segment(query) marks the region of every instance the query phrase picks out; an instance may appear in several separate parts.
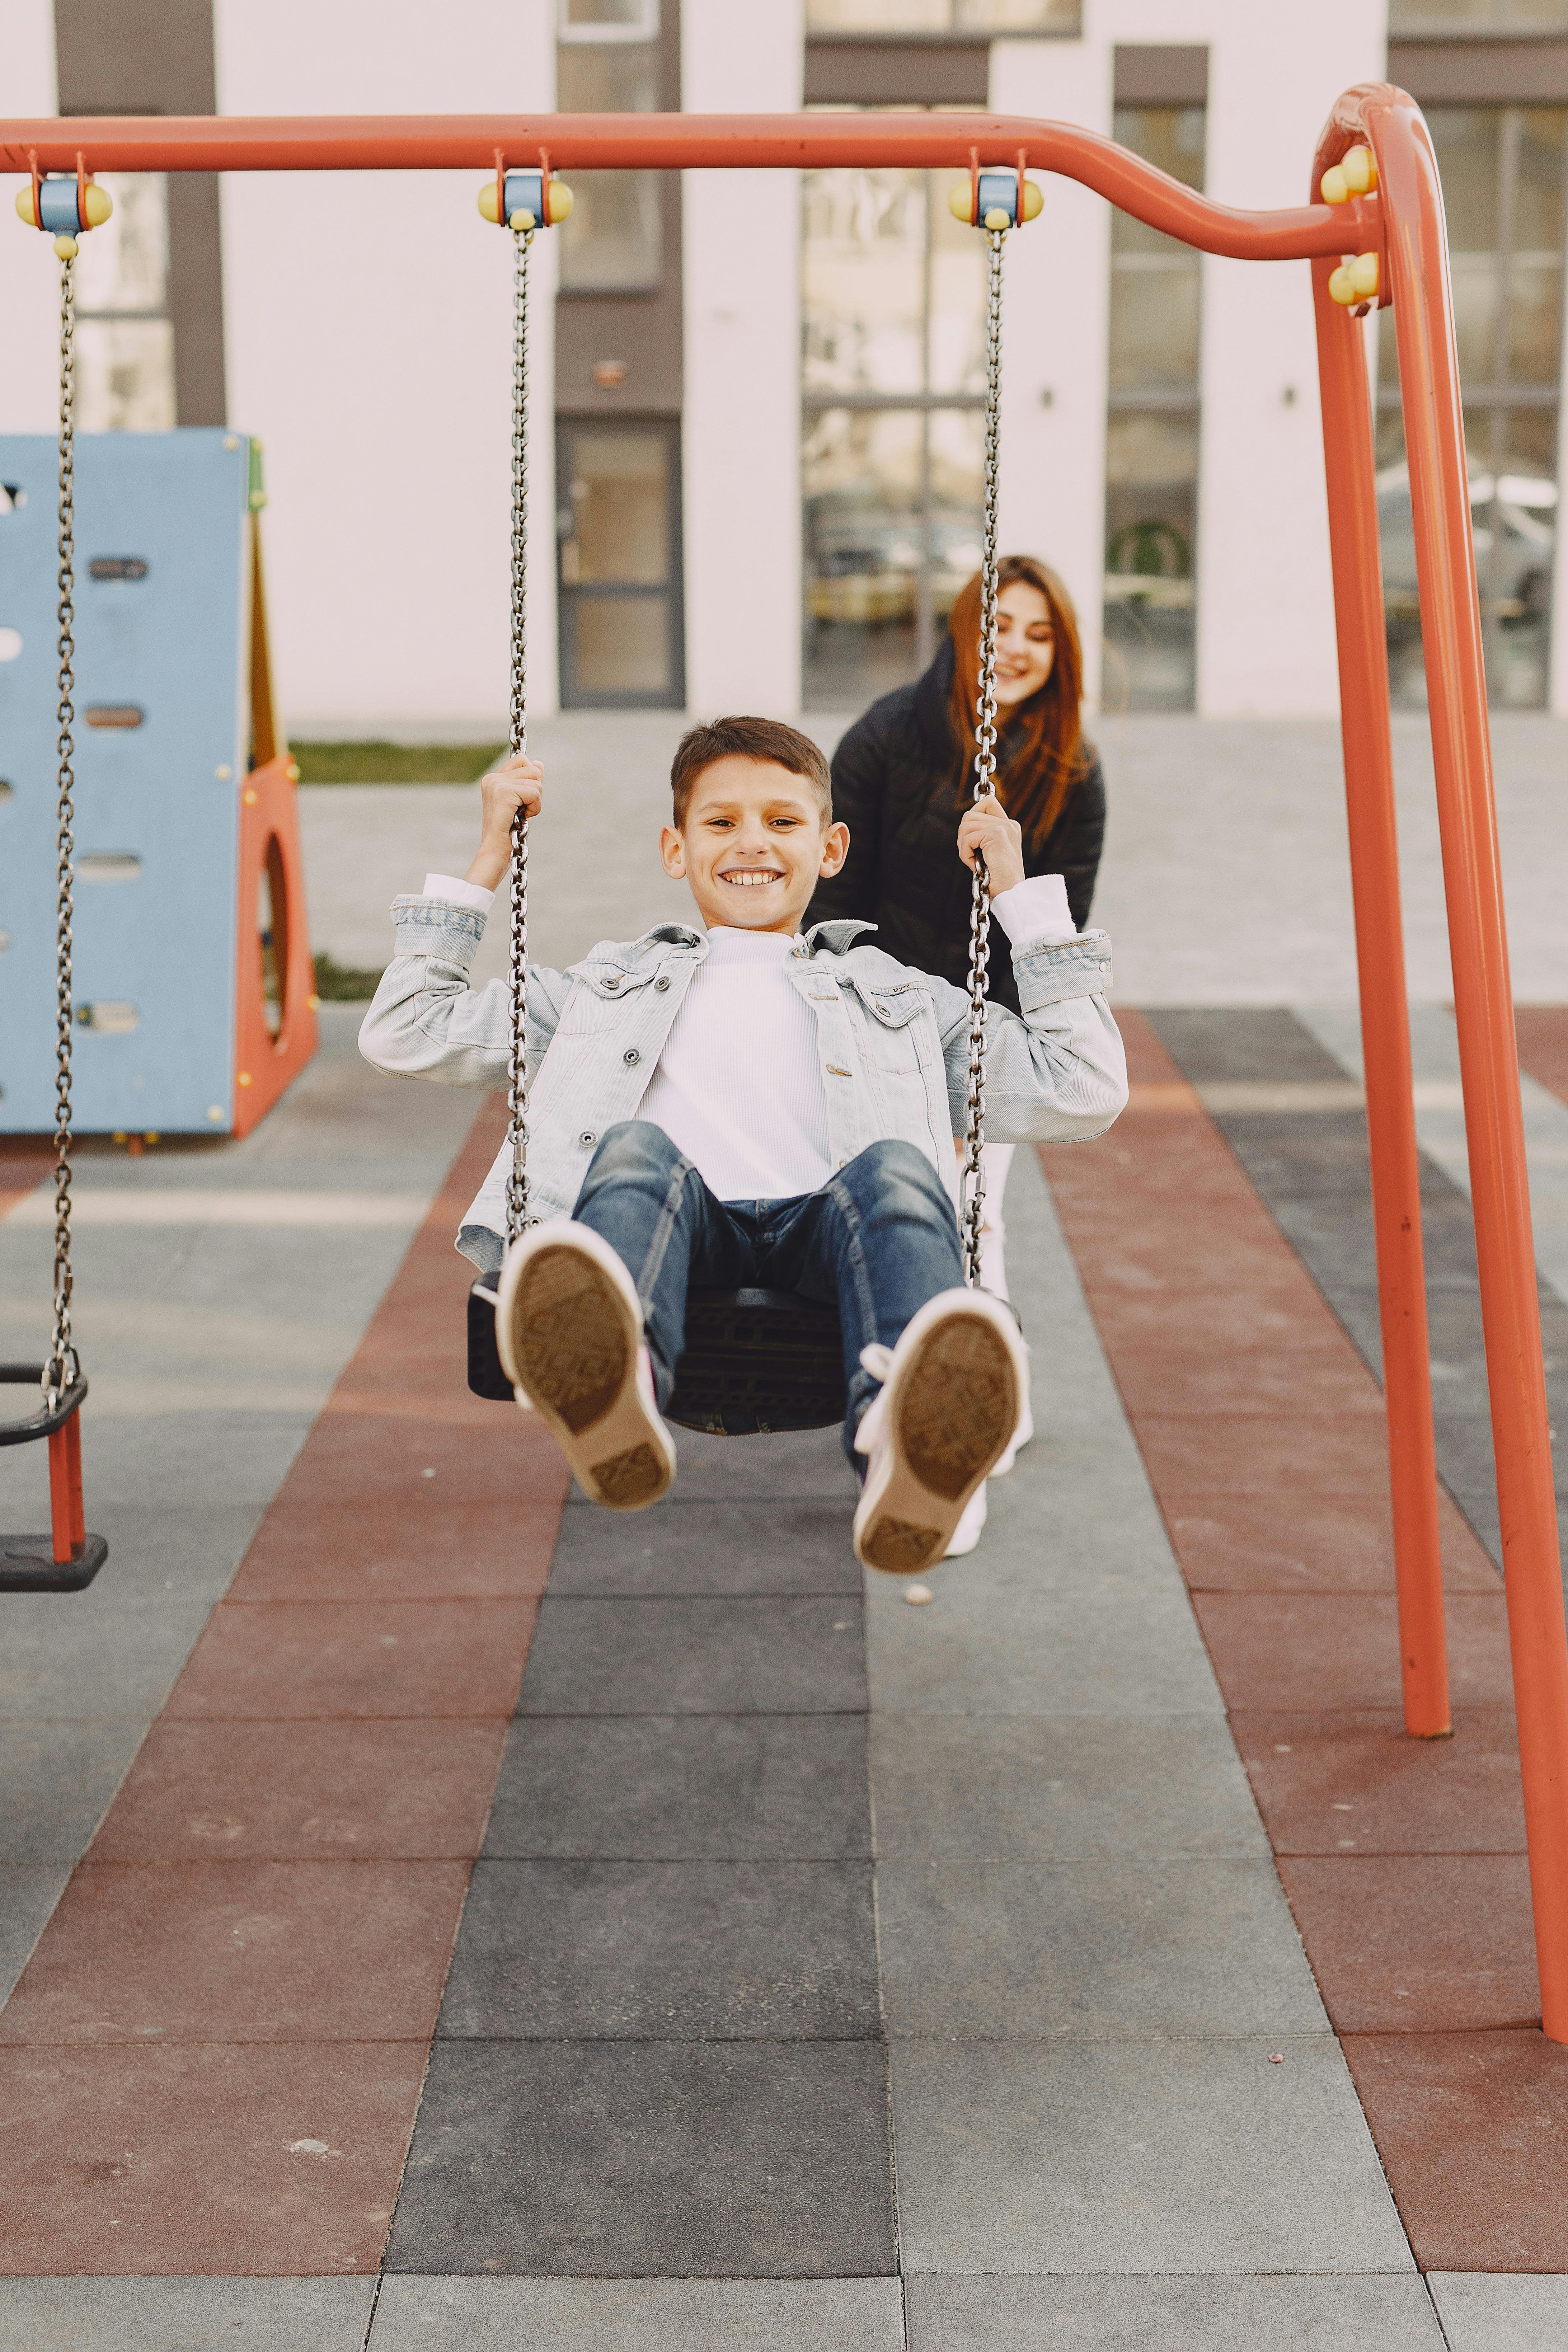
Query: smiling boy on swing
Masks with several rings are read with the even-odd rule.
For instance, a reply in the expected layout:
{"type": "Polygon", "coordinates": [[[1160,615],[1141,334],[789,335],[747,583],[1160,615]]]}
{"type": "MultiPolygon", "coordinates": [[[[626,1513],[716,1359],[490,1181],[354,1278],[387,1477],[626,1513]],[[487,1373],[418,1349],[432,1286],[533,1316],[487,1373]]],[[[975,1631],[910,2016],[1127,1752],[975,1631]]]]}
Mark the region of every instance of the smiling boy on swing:
{"type": "MultiPolygon", "coordinates": [[[[735,717],[690,730],[674,755],[672,822],[660,835],[665,872],[689,884],[702,927],[667,920],[630,943],[601,942],[564,974],[530,966],[526,987],[531,1208],[546,1220],[505,1247],[509,1141],[466,1218],[458,1244],[486,1274],[498,1274],[497,1345],[520,1403],[543,1415],[588,1498],[617,1509],[644,1508],[669,1488],[676,1448],[659,1411],[674,1391],[689,1287],[783,1289],[837,1306],[844,1336],[848,1459],[865,1474],[853,1538],[864,1564],[907,1574],[933,1565],[1012,1436],[1026,1386],[1026,1355],[1009,1308],[963,1282],[952,1137],[965,1128],[970,999],[947,982],[897,963],[857,920],[797,929],[818,882],[842,866],[849,835],[833,818],[827,762],[810,739],[777,721],[735,717]]],[[[1010,939],[1022,1014],[991,1003],[986,1014],[986,1128],[998,1141],[1090,1139],[1107,1129],[1127,1101],[1124,1051],[1106,1000],[1110,948],[1104,932],[1076,933],[1059,875],[1024,880],[1019,826],[989,797],[963,812],[954,850],[970,866],[983,856],[994,915],[1010,939]]],[[[465,879],[429,875],[423,893],[394,902],[396,950],[360,1032],[365,1057],[387,1074],[499,1089],[507,1086],[510,996],[499,980],[476,992],[468,979],[494,891],[509,870],[513,817],[542,810],[542,770],[519,755],[484,777],[481,845],[465,879]]]]}

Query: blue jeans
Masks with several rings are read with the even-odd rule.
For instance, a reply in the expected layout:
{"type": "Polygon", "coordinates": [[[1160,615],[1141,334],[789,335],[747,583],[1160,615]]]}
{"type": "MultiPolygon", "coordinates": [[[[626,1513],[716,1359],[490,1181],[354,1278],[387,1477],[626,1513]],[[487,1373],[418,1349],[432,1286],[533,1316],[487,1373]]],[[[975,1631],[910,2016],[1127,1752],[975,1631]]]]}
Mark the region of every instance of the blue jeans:
{"type": "Polygon", "coordinates": [[[659,1405],[668,1402],[683,1346],[688,1288],[773,1288],[837,1307],[841,1319],[847,1404],[843,1440],[852,1465],[854,1433],[879,1384],[860,1365],[860,1350],[873,1341],[891,1346],[926,1299],[963,1281],[956,1213],[934,1168],[914,1146],[896,1139],[874,1142],[814,1193],[784,1200],[721,1202],[660,1127],[634,1119],[608,1128],[595,1151],[573,1214],[616,1250],[637,1286],[659,1405]]]}

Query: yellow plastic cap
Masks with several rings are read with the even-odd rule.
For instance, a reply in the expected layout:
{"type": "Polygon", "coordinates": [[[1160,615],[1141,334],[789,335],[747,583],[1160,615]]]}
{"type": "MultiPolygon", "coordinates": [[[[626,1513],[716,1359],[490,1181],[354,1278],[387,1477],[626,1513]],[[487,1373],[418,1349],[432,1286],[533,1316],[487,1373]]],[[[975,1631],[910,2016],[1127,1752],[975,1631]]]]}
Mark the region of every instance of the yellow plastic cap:
{"type": "Polygon", "coordinates": [[[971,184],[967,179],[953,185],[950,191],[948,201],[950,212],[954,218],[968,224],[972,219],[973,196],[971,184]]]}
{"type": "Polygon", "coordinates": [[[1043,209],[1044,201],[1042,190],[1033,182],[1026,180],[1024,186],[1023,216],[1025,221],[1032,220],[1039,215],[1043,209]]]}
{"type": "Polygon", "coordinates": [[[85,205],[88,227],[96,227],[104,224],[110,217],[113,208],[110,193],[92,183],[86,188],[85,205]]]}
{"type": "Polygon", "coordinates": [[[1358,145],[1350,149],[1342,158],[1339,168],[1350,191],[1355,194],[1364,194],[1376,188],[1377,177],[1374,159],[1370,149],[1363,145],[1358,145]]]}
{"type": "Polygon", "coordinates": [[[61,234],[54,239],[54,248],[56,253],[62,261],[75,257],[79,250],[77,239],[69,235],[61,234]]]}
{"type": "Polygon", "coordinates": [[[531,230],[535,226],[535,217],[531,212],[520,208],[510,215],[508,225],[512,231],[521,233],[531,230]]]}
{"type": "Polygon", "coordinates": [[[1005,230],[1011,226],[1010,218],[1007,213],[999,207],[994,207],[984,215],[984,226],[990,231],[1005,230]]]}
{"type": "Polygon", "coordinates": [[[1347,307],[1356,304],[1361,299],[1356,290],[1352,265],[1341,264],[1332,273],[1329,280],[1328,291],[1335,303],[1347,307]]]}
{"type": "Polygon", "coordinates": [[[500,217],[496,178],[492,177],[483,184],[478,194],[478,207],[483,218],[492,224],[498,224],[500,217]]]}
{"type": "Polygon", "coordinates": [[[1349,266],[1349,272],[1359,299],[1371,299],[1376,298],[1379,289],[1379,258],[1376,252],[1359,255],[1349,266]]]}
{"type": "Polygon", "coordinates": [[[561,182],[552,179],[549,185],[547,201],[549,224],[552,226],[568,218],[573,211],[574,200],[572,189],[561,182]]]}
{"type": "Polygon", "coordinates": [[[1336,165],[1325,171],[1321,181],[1321,194],[1323,201],[1330,205],[1342,205],[1350,200],[1351,189],[1342,167],[1336,165]]]}
{"type": "Polygon", "coordinates": [[[20,219],[29,226],[37,226],[33,205],[32,188],[30,183],[18,191],[15,200],[16,210],[20,219]]]}

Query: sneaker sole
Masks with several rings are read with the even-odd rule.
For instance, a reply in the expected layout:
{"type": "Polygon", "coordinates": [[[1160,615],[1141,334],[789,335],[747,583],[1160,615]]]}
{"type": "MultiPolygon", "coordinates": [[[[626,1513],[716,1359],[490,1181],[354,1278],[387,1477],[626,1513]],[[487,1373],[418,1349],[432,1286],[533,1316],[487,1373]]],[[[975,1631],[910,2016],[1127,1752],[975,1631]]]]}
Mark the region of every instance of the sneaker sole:
{"type": "Polygon", "coordinates": [[[511,1333],[518,1382],[552,1427],[585,1496],[606,1508],[629,1511],[647,1507],[668,1490],[674,1468],[651,1427],[636,1383],[639,1331],[615,1284],[584,1251],[563,1245],[540,1249],[524,1268],[518,1286],[511,1333]]]}
{"type": "Polygon", "coordinates": [[[910,1574],[933,1566],[943,1557],[968,1501],[1005,1449],[1019,1415],[1019,1387],[1016,1365],[1005,1340],[989,1318],[956,1312],[931,1328],[904,1374],[893,1409],[896,1442],[887,1478],[856,1535],[856,1552],[865,1565],[891,1574],[910,1574]]]}

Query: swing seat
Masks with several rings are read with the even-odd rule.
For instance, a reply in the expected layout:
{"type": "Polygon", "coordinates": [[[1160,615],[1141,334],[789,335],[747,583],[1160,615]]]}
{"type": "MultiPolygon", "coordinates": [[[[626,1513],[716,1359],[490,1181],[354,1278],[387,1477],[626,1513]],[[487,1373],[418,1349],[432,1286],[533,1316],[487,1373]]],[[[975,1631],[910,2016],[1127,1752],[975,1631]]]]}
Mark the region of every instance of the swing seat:
{"type": "MultiPolygon", "coordinates": [[[[49,1443],[52,1533],[0,1536],[0,1593],[30,1592],[66,1593],[84,1590],[108,1558],[106,1539],[85,1532],[81,1525],[79,1433],[78,1413],[88,1394],[88,1381],[79,1378],[51,1408],[46,1401],[35,1412],[19,1420],[0,1422],[0,1448],[47,1439],[49,1443]]],[[[0,1363],[0,1385],[41,1385],[44,1366],[37,1364],[0,1363]]]]}
{"type": "MultiPolygon", "coordinates": [[[[837,1425],[847,1404],[839,1318],[836,1310],[784,1292],[763,1289],[697,1290],[689,1294],[685,1349],[677,1368],[677,1385],[663,1417],[685,1427],[714,1435],[748,1435],[837,1425]]],[[[510,1403],[513,1393],[500,1363],[496,1341],[494,1293],[482,1282],[469,1289],[468,1314],[468,1381],[473,1394],[510,1403]]]]}

